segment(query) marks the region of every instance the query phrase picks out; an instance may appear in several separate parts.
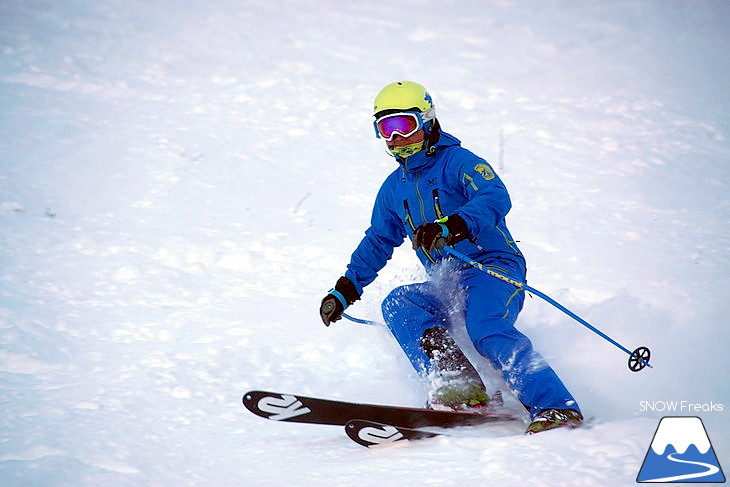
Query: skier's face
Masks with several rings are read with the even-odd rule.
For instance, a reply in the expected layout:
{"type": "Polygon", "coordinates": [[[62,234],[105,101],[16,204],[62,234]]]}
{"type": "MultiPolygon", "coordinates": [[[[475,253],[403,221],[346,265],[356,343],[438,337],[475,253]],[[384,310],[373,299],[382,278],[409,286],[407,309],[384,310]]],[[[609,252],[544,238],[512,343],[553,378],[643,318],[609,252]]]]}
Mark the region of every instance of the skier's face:
{"type": "Polygon", "coordinates": [[[392,140],[387,143],[390,148],[397,147],[401,147],[409,145],[423,142],[425,138],[425,134],[423,128],[408,137],[404,137],[398,134],[394,134],[392,140]]]}

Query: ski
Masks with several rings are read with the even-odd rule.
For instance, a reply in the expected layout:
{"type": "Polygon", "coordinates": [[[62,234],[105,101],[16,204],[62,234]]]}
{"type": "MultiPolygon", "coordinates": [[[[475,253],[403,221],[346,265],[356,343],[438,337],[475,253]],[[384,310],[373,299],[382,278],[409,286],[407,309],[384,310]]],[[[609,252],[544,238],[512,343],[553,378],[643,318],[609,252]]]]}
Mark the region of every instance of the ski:
{"type": "Polygon", "coordinates": [[[416,429],[399,427],[376,422],[356,419],[358,420],[349,420],[345,426],[345,431],[349,438],[361,445],[368,447],[392,443],[399,441],[411,441],[440,436],[440,433],[416,429]]]}
{"type": "Polygon", "coordinates": [[[448,427],[478,425],[487,423],[512,421],[520,419],[512,414],[488,409],[484,412],[460,411],[448,411],[418,408],[348,402],[280,393],[254,390],[243,394],[243,404],[250,412],[267,419],[277,421],[345,426],[349,421],[357,419],[406,428],[435,427],[450,428],[448,427]]]}

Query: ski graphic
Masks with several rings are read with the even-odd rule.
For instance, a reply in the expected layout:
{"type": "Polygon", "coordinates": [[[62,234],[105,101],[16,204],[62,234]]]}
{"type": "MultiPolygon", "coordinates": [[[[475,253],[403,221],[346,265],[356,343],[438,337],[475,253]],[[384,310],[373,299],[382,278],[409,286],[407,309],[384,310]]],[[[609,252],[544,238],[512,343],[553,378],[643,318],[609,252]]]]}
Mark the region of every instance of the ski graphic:
{"type": "Polygon", "coordinates": [[[349,438],[363,446],[369,447],[392,443],[400,441],[411,441],[438,436],[441,434],[433,432],[416,429],[406,428],[388,425],[372,421],[360,420],[350,420],[345,426],[345,431],[349,438]]]}

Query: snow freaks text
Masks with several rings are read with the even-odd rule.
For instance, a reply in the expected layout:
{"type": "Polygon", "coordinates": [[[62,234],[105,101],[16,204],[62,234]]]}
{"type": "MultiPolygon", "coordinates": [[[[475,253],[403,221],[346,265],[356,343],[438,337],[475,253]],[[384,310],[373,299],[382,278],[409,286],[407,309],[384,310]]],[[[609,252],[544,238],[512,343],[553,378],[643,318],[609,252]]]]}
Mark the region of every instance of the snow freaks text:
{"type": "Polygon", "coordinates": [[[675,401],[658,400],[656,401],[640,401],[639,412],[656,412],[689,413],[712,412],[724,412],[724,404],[711,402],[707,403],[697,403],[685,400],[675,401]]]}

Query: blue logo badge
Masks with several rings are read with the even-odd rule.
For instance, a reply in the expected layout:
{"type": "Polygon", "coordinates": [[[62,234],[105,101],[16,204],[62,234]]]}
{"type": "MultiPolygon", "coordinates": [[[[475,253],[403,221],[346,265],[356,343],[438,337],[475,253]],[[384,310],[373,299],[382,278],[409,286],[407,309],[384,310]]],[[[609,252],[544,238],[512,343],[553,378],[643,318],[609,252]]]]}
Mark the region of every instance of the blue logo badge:
{"type": "Polygon", "coordinates": [[[665,417],[661,419],[636,480],[640,483],[675,482],[688,482],[721,483],[726,480],[703,423],[699,417],[665,417]]]}

